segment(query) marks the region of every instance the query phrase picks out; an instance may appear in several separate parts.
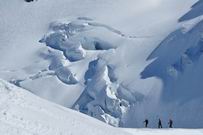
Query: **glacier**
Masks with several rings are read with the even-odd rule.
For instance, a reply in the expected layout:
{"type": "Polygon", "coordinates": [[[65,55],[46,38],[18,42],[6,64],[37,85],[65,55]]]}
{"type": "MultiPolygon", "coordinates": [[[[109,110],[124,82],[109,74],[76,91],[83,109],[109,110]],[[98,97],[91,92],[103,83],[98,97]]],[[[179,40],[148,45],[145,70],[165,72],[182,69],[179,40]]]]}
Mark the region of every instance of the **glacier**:
{"type": "Polygon", "coordinates": [[[201,106],[202,100],[202,69],[202,54],[203,50],[202,23],[202,1],[192,0],[188,0],[184,2],[172,0],[135,0],[117,1],[113,0],[109,1],[105,0],[101,1],[82,0],[63,0],[59,1],[51,0],[38,0],[27,3],[23,0],[8,0],[4,2],[0,0],[0,14],[2,18],[0,21],[0,78],[1,78],[40,97],[68,108],[74,109],[114,126],[119,127],[143,127],[142,121],[148,117],[152,122],[150,126],[156,128],[156,119],[161,118],[164,122],[171,118],[175,120],[175,127],[194,128],[201,128],[203,123],[202,115],[203,109],[201,106]],[[15,10],[16,6],[19,10],[15,10]]]}

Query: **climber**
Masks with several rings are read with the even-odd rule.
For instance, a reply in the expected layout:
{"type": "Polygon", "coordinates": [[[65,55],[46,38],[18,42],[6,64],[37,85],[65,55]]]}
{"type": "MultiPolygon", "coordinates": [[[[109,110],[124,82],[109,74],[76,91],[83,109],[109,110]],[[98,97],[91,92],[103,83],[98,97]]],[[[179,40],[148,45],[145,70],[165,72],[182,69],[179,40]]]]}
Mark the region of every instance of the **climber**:
{"type": "Polygon", "coordinates": [[[144,124],[145,122],[145,128],[149,127],[148,126],[148,122],[149,123],[148,119],[145,119],[144,124]]]}
{"type": "Polygon", "coordinates": [[[159,119],[158,124],[158,128],[162,128],[162,124],[161,119],[159,119]]]}
{"type": "Polygon", "coordinates": [[[33,0],[24,0],[27,2],[31,2],[35,0],[33,0]]]}
{"type": "Polygon", "coordinates": [[[168,121],[169,128],[173,128],[173,123],[172,119],[169,119],[169,123],[168,121]]]}

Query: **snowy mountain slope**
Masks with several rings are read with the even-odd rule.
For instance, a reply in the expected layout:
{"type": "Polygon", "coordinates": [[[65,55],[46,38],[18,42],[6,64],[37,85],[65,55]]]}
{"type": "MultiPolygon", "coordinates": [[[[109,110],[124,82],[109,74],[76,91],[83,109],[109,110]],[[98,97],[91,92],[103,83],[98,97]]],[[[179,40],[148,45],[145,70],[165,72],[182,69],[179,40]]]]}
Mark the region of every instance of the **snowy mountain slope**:
{"type": "Polygon", "coordinates": [[[15,86],[5,81],[0,80],[0,134],[7,135],[79,135],[84,134],[93,135],[97,134],[98,135],[111,135],[115,134],[122,135],[158,135],[156,134],[177,135],[181,134],[188,135],[200,135],[203,133],[202,129],[196,130],[178,129],[172,130],[139,129],[122,129],[114,128],[110,126],[104,124],[99,121],[92,118],[84,115],[77,112],[46,101],[32,94],[21,88],[15,86]]]}
{"type": "Polygon", "coordinates": [[[80,113],[60,106],[49,102],[42,99],[30,93],[23,89],[17,87],[2,80],[0,80],[0,134],[5,135],[79,135],[84,134],[93,135],[97,134],[98,135],[111,135],[115,134],[122,135],[129,135],[120,129],[117,129],[104,124],[99,121],[80,113]]]}
{"type": "Polygon", "coordinates": [[[171,33],[151,54],[148,59],[155,59],[152,63],[147,66],[141,74],[142,78],[146,78],[150,77],[155,76],[162,79],[164,85],[161,95],[161,103],[163,107],[158,113],[162,113],[161,117],[173,117],[176,121],[178,126],[191,127],[201,127],[202,123],[202,116],[203,110],[202,106],[203,96],[202,87],[203,89],[202,80],[202,69],[203,63],[202,54],[203,48],[202,39],[203,29],[202,25],[203,23],[200,14],[203,7],[201,1],[197,2],[189,12],[180,19],[180,21],[188,20],[189,18],[194,19],[185,22],[181,22],[183,27],[171,33]]]}
{"type": "MultiPolygon", "coordinates": [[[[28,3],[21,0],[7,0],[6,2],[0,1],[0,14],[2,17],[0,21],[0,77],[16,85],[26,89],[39,96],[61,105],[75,109],[115,126],[140,127],[143,125],[142,121],[147,117],[153,121],[160,117],[165,121],[170,117],[174,118],[177,127],[201,127],[202,123],[197,123],[198,119],[194,120],[193,109],[199,108],[200,110],[195,115],[201,117],[201,91],[198,88],[194,93],[189,90],[192,86],[196,86],[195,82],[190,86],[179,85],[179,83],[184,84],[186,81],[174,81],[174,76],[176,80],[176,71],[182,70],[178,63],[183,60],[179,56],[183,54],[184,59],[186,54],[186,63],[190,63],[193,59],[198,60],[201,56],[200,45],[196,45],[193,49],[191,42],[201,40],[198,31],[202,24],[195,28],[192,27],[199,21],[178,23],[177,20],[186,13],[196,0],[179,1],[175,0],[113,0],[109,1],[105,0],[100,1],[82,0],[40,0],[28,3]],[[160,47],[155,49],[160,42],[170,33],[175,30],[177,30],[161,43],[160,47]],[[175,43],[181,44],[179,48],[169,46],[175,43]],[[166,86],[172,83],[177,86],[170,88],[166,86]],[[189,110],[185,115],[181,115],[184,110],[189,110]],[[183,34],[181,28],[183,23],[185,28],[183,34]],[[182,89],[186,88],[188,89],[185,95],[182,89]],[[172,56],[170,54],[176,51],[176,55],[172,56]],[[167,78],[172,76],[172,80],[167,78]],[[169,101],[174,99],[174,103],[169,101]],[[177,101],[180,97],[181,102],[177,101]],[[149,61],[145,60],[149,57],[149,61]],[[169,89],[173,89],[172,93],[169,89]],[[176,93],[180,88],[180,92],[176,93]]],[[[185,16],[197,16],[201,11],[200,2],[192,7],[195,7],[185,16]]],[[[201,66],[196,66],[200,69],[193,77],[199,76],[201,66]]],[[[184,78],[188,78],[192,75],[186,74],[184,78]]]]}

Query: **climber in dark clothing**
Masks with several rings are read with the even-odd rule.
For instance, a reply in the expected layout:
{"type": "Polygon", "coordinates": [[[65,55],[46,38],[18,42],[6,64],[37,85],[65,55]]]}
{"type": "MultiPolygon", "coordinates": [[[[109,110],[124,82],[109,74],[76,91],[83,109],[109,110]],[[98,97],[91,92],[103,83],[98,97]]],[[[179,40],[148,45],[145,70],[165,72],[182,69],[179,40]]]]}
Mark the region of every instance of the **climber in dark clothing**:
{"type": "Polygon", "coordinates": [[[31,2],[35,0],[33,0],[24,0],[27,2],[31,2]]]}
{"type": "Polygon", "coordinates": [[[145,128],[149,127],[148,126],[148,122],[149,123],[148,119],[145,119],[144,124],[145,122],[145,128]]]}
{"type": "Polygon", "coordinates": [[[173,123],[172,119],[169,119],[169,123],[168,121],[169,128],[173,128],[173,123]]]}
{"type": "Polygon", "coordinates": [[[162,124],[161,119],[159,119],[158,124],[158,128],[162,128],[162,124]]]}

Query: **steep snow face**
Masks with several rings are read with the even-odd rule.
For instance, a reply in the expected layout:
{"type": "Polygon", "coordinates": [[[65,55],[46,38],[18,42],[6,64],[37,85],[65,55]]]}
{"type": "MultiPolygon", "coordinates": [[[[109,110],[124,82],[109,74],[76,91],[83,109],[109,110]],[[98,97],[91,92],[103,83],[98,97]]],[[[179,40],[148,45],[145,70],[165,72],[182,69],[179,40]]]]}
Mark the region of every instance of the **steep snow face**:
{"type": "Polygon", "coordinates": [[[164,84],[161,96],[161,105],[159,105],[163,107],[158,114],[165,118],[168,117],[173,117],[176,121],[178,127],[201,127],[203,120],[201,114],[203,114],[203,110],[202,106],[203,96],[202,88],[203,88],[202,80],[203,56],[203,23],[201,15],[203,15],[202,10],[203,8],[202,1],[197,2],[189,12],[180,19],[182,26],[181,28],[171,33],[151,54],[148,59],[155,59],[152,63],[147,66],[141,74],[142,78],[146,78],[154,76],[158,77],[162,79],[164,84]]]}
{"type": "Polygon", "coordinates": [[[30,93],[25,90],[8,83],[0,79],[0,134],[7,135],[37,135],[35,134],[44,135],[79,135],[84,134],[93,135],[97,134],[98,135],[111,135],[115,134],[122,135],[129,135],[120,129],[116,129],[104,124],[97,120],[74,111],[46,101],[30,93]]]}
{"type": "Polygon", "coordinates": [[[179,19],[179,21],[184,21],[192,19],[197,17],[202,16],[203,12],[202,5],[203,7],[203,2],[200,0],[198,2],[193,5],[191,10],[186,14],[179,19]]]}

